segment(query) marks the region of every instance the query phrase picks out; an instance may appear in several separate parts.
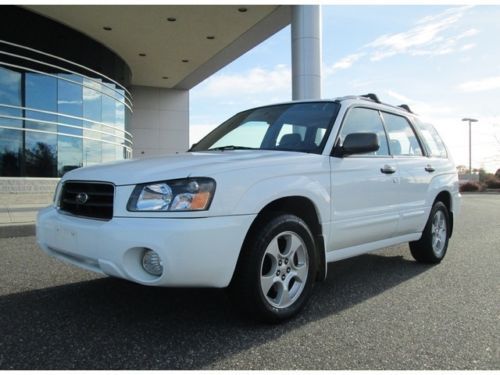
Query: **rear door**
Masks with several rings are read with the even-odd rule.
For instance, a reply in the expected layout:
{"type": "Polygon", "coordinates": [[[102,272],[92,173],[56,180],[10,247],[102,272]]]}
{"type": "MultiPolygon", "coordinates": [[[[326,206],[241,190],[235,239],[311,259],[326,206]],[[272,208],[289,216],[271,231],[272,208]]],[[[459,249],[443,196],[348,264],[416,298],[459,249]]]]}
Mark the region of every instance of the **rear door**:
{"type": "Polygon", "coordinates": [[[426,199],[428,195],[428,191],[433,174],[433,171],[428,159],[424,154],[423,146],[418,138],[412,125],[406,117],[395,114],[381,111],[387,133],[389,144],[390,152],[394,157],[399,173],[399,191],[397,195],[396,193],[398,209],[400,217],[397,231],[398,235],[404,235],[418,232],[422,230],[427,218],[428,211],[426,205],[426,199]]]}
{"type": "Polygon", "coordinates": [[[378,110],[362,107],[355,107],[348,110],[335,143],[341,145],[347,134],[364,132],[377,133],[380,147],[378,151],[373,153],[330,158],[332,185],[332,233],[329,243],[329,250],[336,250],[369,243],[393,237],[396,232],[398,220],[397,198],[398,190],[398,172],[394,159],[389,155],[388,142],[381,118],[378,110]]]}

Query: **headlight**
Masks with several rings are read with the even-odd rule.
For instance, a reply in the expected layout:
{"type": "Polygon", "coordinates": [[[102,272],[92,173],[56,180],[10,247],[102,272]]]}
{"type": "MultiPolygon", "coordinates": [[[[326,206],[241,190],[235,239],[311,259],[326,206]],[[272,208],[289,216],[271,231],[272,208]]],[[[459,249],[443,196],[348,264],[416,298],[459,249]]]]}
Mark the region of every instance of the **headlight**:
{"type": "Polygon", "coordinates": [[[60,181],[59,181],[56,187],[53,198],[53,203],[54,207],[59,208],[62,188],[63,183],[60,181]]]}
{"type": "Polygon", "coordinates": [[[213,198],[215,187],[215,180],[208,178],[188,178],[137,185],[134,190],[128,202],[127,209],[130,211],[157,211],[161,212],[168,211],[199,211],[208,209],[213,198]]]}

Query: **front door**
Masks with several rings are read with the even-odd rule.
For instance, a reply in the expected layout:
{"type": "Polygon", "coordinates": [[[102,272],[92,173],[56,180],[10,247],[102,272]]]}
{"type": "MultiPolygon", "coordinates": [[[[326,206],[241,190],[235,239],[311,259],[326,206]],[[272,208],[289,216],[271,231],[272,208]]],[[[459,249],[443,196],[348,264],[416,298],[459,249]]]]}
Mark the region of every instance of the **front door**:
{"type": "Polygon", "coordinates": [[[389,153],[388,142],[379,111],[362,107],[356,107],[349,110],[341,127],[337,141],[341,145],[346,136],[351,133],[368,132],[377,134],[380,147],[378,151],[367,154],[330,158],[332,189],[332,227],[328,250],[333,251],[370,243],[390,238],[395,236],[398,222],[398,215],[397,199],[399,187],[399,174],[396,163],[389,153]]]}

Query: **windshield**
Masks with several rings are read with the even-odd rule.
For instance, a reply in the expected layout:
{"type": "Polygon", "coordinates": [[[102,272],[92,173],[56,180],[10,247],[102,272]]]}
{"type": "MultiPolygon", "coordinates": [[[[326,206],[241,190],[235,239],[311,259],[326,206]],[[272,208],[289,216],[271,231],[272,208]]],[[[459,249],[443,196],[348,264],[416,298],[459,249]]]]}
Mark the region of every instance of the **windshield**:
{"type": "Polygon", "coordinates": [[[193,146],[190,151],[230,150],[247,149],[294,151],[321,154],[340,106],[338,102],[309,102],[307,103],[294,103],[257,108],[239,113],[222,124],[193,146]]]}

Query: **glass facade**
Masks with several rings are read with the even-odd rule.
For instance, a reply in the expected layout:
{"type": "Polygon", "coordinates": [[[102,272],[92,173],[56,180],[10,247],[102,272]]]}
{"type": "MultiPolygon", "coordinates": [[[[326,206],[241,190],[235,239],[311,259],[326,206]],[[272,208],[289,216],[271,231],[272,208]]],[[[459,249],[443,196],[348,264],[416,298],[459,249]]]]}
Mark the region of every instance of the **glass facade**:
{"type": "Polygon", "coordinates": [[[125,63],[103,46],[72,30],[54,22],[17,7],[3,7],[4,11],[12,13],[12,17],[6,17],[7,24],[0,25],[0,177],[58,177],[75,168],[129,158],[132,150],[132,136],[127,130],[132,104],[130,95],[123,85],[128,85],[130,78],[129,70],[125,63]],[[44,38],[35,38],[18,30],[8,23],[22,20],[38,26],[39,33],[44,34],[44,38]],[[61,43],[48,43],[63,32],[67,38],[60,39],[61,43]],[[73,44],[64,47],[64,41],[80,43],[77,50],[73,44]]]}

